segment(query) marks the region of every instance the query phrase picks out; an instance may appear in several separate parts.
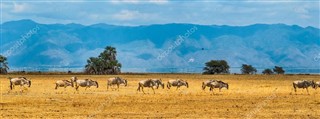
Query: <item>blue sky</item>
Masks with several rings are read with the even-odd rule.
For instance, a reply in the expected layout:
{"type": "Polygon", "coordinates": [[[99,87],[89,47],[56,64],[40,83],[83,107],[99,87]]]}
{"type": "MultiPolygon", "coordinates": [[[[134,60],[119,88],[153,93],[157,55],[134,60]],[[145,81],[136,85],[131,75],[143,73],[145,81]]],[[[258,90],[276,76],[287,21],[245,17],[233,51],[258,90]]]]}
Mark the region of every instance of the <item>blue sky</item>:
{"type": "Polygon", "coordinates": [[[209,25],[227,25],[240,26],[261,23],[271,24],[282,23],[290,25],[296,24],[304,27],[311,26],[319,28],[319,19],[320,5],[319,1],[296,1],[292,0],[280,1],[233,1],[180,1],[158,0],[115,0],[111,1],[93,0],[74,0],[70,1],[66,0],[21,0],[13,2],[10,0],[2,0],[1,6],[2,16],[1,22],[24,19],[31,19],[40,23],[78,23],[87,25],[99,23],[104,23],[118,25],[129,25],[133,26],[140,25],[173,23],[187,23],[209,25]]]}

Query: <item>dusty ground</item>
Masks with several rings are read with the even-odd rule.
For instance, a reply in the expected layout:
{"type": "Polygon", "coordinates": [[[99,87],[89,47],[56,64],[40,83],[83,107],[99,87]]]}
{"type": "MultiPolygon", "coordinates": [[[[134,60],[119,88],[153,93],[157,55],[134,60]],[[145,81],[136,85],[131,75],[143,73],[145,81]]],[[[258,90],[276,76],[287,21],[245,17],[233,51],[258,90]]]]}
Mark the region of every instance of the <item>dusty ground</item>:
{"type": "MultiPolygon", "coordinates": [[[[28,78],[31,78],[32,82],[31,88],[26,89],[24,93],[20,93],[17,86],[13,91],[9,91],[9,84],[8,75],[4,75],[0,76],[1,86],[1,100],[0,102],[1,108],[0,112],[1,118],[93,118],[145,118],[149,117],[154,118],[320,118],[320,90],[309,89],[310,95],[304,90],[298,90],[297,95],[292,91],[292,81],[301,79],[316,80],[320,80],[320,76],[287,76],[278,76],[274,75],[270,76],[258,75],[203,75],[151,74],[146,75],[127,75],[119,76],[130,80],[127,87],[121,86],[120,91],[106,91],[106,79],[113,76],[92,76],[80,75],[78,79],[90,78],[99,82],[99,88],[92,87],[87,90],[81,89],[78,92],[69,86],[66,90],[62,88],[54,90],[56,80],[66,79],[70,79],[71,76],[65,75],[24,75],[28,78]],[[154,95],[150,89],[144,89],[150,94],[144,94],[136,91],[138,81],[146,78],[161,78],[165,81],[172,79],[179,78],[187,80],[190,86],[189,88],[183,87],[179,90],[158,89],[154,95]],[[208,79],[219,79],[229,83],[229,90],[224,89],[220,92],[211,93],[207,90],[201,91],[201,83],[208,79]]],[[[13,78],[18,76],[9,76],[13,78]]]]}

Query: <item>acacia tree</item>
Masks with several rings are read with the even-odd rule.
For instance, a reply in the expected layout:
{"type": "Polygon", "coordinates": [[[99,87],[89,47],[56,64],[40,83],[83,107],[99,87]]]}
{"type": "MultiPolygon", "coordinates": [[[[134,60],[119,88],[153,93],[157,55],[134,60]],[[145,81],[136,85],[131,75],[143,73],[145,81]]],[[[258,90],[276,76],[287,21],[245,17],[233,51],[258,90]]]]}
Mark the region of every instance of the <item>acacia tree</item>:
{"type": "Polygon", "coordinates": [[[110,46],[107,46],[103,52],[97,57],[91,57],[87,60],[87,64],[85,67],[85,73],[92,74],[100,74],[98,75],[105,74],[117,74],[121,72],[120,67],[121,69],[121,63],[118,62],[118,60],[116,60],[116,53],[117,53],[115,48],[110,46]]]}
{"type": "Polygon", "coordinates": [[[274,73],[271,69],[266,69],[262,71],[262,74],[270,75],[274,73]]]}
{"type": "Polygon", "coordinates": [[[206,63],[205,62],[205,67],[202,69],[204,70],[203,74],[228,74],[229,72],[229,68],[230,68],[227,62],[228,61],[222,60],[212,60],[210,61],[206,63]]]}
{"type": "Polygon", "coordinates": [[[242,74],[255,74],[257,72],[256,68],[251,65],[243,64],[241,70],[242,74]]]}
{"type": "Polygon", "coordinates": [[[0,74],[7,74],[9,69],[8,65],[7,58],[1,55],[0,56],[0,74]]]}
{"type": "Polygon", "coordinates": [[[278,74],[284,74],[285,73],[285,69],[284,71],[283,68],[279,66],[275,66],[273,69],[274,72],[278,74]]]}

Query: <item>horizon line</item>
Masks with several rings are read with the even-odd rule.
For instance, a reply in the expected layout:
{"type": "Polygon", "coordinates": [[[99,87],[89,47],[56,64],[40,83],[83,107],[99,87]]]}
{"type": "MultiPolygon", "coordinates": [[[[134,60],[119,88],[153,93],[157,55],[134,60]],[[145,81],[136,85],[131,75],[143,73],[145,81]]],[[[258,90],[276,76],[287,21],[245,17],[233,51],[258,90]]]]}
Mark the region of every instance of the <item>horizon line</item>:
{"type": "Polygon", "coordinates": [[[203,24],[187,23],[179,22],[181,23],[176,22],[164,23],[144,24],[136,25],[128,25],[110,24],[102,22],[99,22],[91,24],[86,24],[73,22],[67,23],[42,23],[38,21],[31,19],[17,19],[19,20],[1,21],[4,23],[0,23],[0,25],[2,25],[9,22],[29,21],[31,21],[37,24],[46,25],[58,25],[56,24],[62,25],[66,25],[75,24],[85,26],[91,26],[101,24],[113,26],[126,27],[142,27],[156,25],[168,25],[172,24],[185,25],[190,25],[207,26],[224,26],[239,27],[243,27],[255,25],[279,25],[294,26],[298,26],[302,28],[305,28],[312,27],[320,30],[320,26],[303,26],[296,24],[277,23],[256,23],[244,25],[237,25],[219,24],[203,24]]]}

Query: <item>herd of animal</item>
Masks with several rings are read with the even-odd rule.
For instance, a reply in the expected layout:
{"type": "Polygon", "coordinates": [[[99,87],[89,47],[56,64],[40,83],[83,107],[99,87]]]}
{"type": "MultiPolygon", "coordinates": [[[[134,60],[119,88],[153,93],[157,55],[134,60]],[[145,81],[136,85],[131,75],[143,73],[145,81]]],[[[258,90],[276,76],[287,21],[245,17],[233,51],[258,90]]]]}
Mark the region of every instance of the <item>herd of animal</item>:
{"type": "MultiPolygon", "coordinates": [[[[90,79],[79,79],[76,77],[71,77],[71,79],[69,80],[59,80],[55,82],[55,89],[58,89],[59,87],[63,87],[65,88],[69,86],[74,87],[77,91],[79,87],[84,87],[86,91],[86,89],[92,87],[90,86],[95,86],[97,89],[99,86],[98,82],[90,79]]],[[[145,79],[147,80],[143,80],[139,81],[137,91],[145,93],[143,89],[146,88],[150,88],[154,91],[152,92],[155,93],[154,88],[158,89],[161,86],[164,90],[165,84],[161,79],[145,79]]],[[[308,88],[311,87],[315,89],[319,88],[320,86],[320,81],[316,82],[312,80],[313,81],[305,80],[298,80],[300,81],[295,81],[293,82],[293,86],[295,93],[297,88],[302,88],[307,90],[308,94],[309,94],[308,88]]],[[[222,88],[230,89],[229,88],[229,84],[224,82],[220,80],[208,80],[202,83],[202,88],[204,91],[207,86],[211,92],[214,88],[218,88],[220,92],[222,88]]],[[[31,86],[31,80],[27,79],[26,77],[22,77],[12,78],[9,77],[10,83],[10,90],[12,90],[15,86],[16,85],[20,85],[20,91],[22,92],[25,85],[29,87],[31,86]]],[[[119,77],[115,77],[113,78],[109,78],[107,81],[107,89],[112,88],[112,90],[119,90],[121,84],[122,85],[127,86],[128,84],[128,80],[119,77]],[[113,88],[111,87],[117,86],[117,89],[113,88]]],[[[174,80],[168,80],[166,87],[169,89],[172,87],[176,87],[176,91],[177,90],[182,86],[186,86],[188,88],[189,86],[188,82],[184,80],[180,79],[176,79],[174,80]]]]}
{"type": "Polygon", "coordinates": [[[302,80],[298,81],[294,81],[293,84],[294,92],[295,90],[295,93],[297,88],[301,88],[306,89],[308,94],[309,94],[308,87],[313,87],[311,88],[318,89],[316,88],[320,87],[320,81],[316,82],[312,80],[313,81],[305,80],[302,80]]]}

